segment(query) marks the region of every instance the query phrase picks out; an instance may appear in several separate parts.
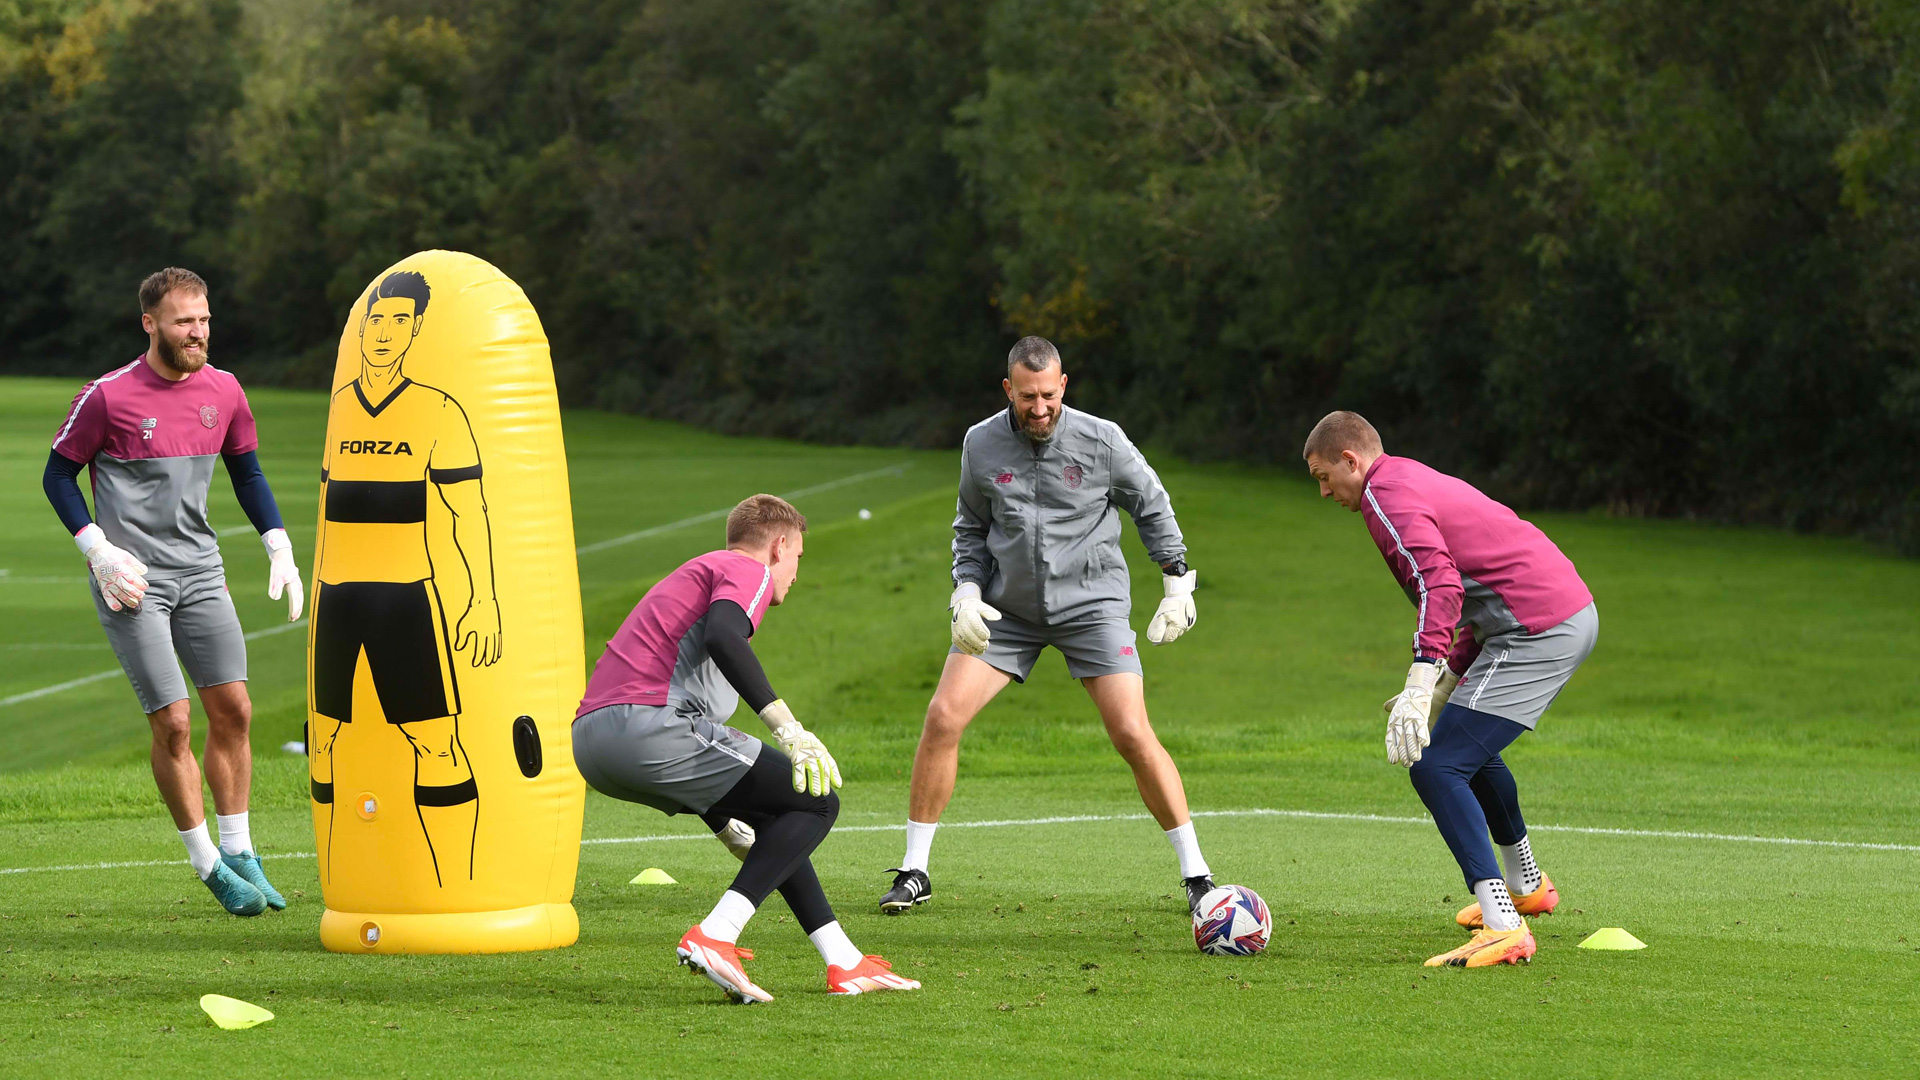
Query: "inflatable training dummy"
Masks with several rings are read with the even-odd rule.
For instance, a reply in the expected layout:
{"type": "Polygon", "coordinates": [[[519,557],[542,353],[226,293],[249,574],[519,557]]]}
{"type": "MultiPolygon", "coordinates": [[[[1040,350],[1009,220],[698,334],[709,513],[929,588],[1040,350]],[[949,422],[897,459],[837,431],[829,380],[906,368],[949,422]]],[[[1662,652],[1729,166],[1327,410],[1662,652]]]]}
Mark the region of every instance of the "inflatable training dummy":
{"type": "Polygon", "coordinates": [[[561,947],[575,942],[579,925],[572,905],[585,789],[572,760],[569,721],[583,692],[583,637],[566,465],[548,342],[522,289],[484,260],[451,251],[412,255],[379,275],[354,304],[341,339],[329,408],[309,634],[309,762],[319,870],[325,901],[320,938],[332,951],[398,953],[493,952],[561,947]]]}

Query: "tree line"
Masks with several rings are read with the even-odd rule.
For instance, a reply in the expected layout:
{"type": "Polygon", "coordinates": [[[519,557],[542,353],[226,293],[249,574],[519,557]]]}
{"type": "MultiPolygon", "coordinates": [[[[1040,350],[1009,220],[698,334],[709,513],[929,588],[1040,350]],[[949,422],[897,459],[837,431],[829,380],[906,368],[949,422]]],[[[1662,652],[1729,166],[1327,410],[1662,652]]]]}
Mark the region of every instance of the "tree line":
{"type": "Polygon", "coordinates": [[[1332,406],[1366,412],[1401,449],[1523,504],[1709,517],[1858,533],[1920,549],[1920,12],[1889,0],[997,0],[0,0],[0,259],[12,284],[0,313],[0,370],[92,375],[138,351],[133,285],[159,264],[188,264],[214,283],[220,360],[255,382],[324,383],[349,301],[376,271],[419,248],[454,247],[487,257],[524,285],[549,331],[564,401],[820,440],[949,446],[995,403],[1005,349],[1022,333],[1052,337],[1067,356],[1075,403],[1125,423],[1136,438],[1192,456],[1292,463],[1310,423],[1332,406]]]}

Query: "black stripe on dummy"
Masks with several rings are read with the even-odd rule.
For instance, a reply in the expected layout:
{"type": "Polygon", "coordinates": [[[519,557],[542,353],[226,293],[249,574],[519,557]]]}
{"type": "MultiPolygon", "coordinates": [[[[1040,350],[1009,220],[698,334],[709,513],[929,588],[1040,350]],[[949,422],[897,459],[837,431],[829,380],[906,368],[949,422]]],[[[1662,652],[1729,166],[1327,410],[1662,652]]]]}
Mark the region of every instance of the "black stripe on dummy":
{"type": "Polygon", "coordinates": [[[414,790],[416,806],[424,807],[447,807],[460,805],[477,799],[477,788],[475,782],[471,777],[457,784],[442,786],[432,786],[416,785],[414,790]]]}
{"type": "Polygon", "coordinates": [[[334,786],[332,782],[323,783],[317,780],[310,780],[311,794],[314,802],[325,805],[332,803],[334,798],[334,786]]]}
{"type": "Polygon", "coordinates": [[[405,481],[370,481],[330,480],[325,495],[327,521],[343,523],[377,523],[406,524],[421,523],[426,520],[426,480],[405,481]]]}
{"type": "Polygon", "coordinates": [[[471,466],[449,469],[429,468],[429,478],[434,484],[445,485],[470,480],[478,480],[482,475],[481,465],[477,463],[471,466]]]}

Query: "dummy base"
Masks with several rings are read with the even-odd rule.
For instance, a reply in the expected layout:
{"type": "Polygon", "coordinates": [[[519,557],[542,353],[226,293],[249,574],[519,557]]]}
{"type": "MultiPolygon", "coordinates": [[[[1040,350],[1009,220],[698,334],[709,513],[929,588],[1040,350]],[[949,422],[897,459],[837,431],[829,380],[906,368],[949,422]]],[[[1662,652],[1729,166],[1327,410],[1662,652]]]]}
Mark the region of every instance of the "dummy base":
{"type": "Polygon", "coordinates": [[[319,927],[322,945],[332,952],[372,954],[465,954],[544,950],[569,946],[578,939],[578,917],[570,903],[536,905],[499,911],[420,914],[369,914],[325,910],[319,927]]]}

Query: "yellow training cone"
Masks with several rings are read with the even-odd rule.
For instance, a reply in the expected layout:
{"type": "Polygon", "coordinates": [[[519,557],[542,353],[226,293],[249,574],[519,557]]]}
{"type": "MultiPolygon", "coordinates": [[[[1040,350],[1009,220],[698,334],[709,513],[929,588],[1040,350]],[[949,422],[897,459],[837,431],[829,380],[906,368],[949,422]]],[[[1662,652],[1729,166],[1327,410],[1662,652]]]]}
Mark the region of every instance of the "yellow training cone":
{"type": "Polygon", "coordinates": [[[677,881],[663,870],[657,868],[647,868],[631,880],[629,884],[642,885],[670,885],[677,884],[677,881]]]}
{"type": "Polygon", "coordinates": [[[236,1030],[250,1028],[274,1019],[274,1013],[247,1002],[217,994],[205,994],[200,1000],[200,1005],[218,1027],[228,1030],[236,1030]]]}
{"type": "Polygon", "coordinates": [[[1601,928],[1578,944],[1580,948],[1613,951],[1629,951],[1646,948],[1645,944],[1623,928],[1601,928]]]}

